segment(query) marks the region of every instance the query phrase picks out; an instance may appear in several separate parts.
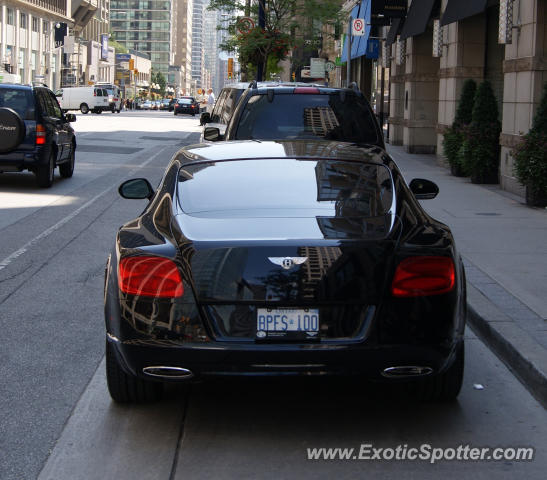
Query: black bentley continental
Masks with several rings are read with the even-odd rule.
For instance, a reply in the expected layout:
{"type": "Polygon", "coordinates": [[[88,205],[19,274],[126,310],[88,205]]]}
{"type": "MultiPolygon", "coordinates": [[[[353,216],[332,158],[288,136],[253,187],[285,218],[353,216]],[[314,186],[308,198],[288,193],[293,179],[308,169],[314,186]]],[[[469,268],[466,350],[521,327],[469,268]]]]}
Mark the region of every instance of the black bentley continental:
{"type": "Polygon", "coordinates": [[[106,370],[109,392],[116,402],[140,402],[158,399],[165,382],[185,382],[217,376],[345,375],[391,382],[406,382],[422,399],[447,401],[458,396],[463,376],[466,303],[464,269],[449,228],[425,213],[418,200],[435,198],[439,190],[433,182],[417,178],[407,184],[394,161],[379,147],[332,141],[287,141],[237,141],[187,146],[174,155],[156,190],[145,178],[129,179],[118,188],[122,198],[149,200],[142,214],[120,228],[107,263],[105,284],[106,370]]]}

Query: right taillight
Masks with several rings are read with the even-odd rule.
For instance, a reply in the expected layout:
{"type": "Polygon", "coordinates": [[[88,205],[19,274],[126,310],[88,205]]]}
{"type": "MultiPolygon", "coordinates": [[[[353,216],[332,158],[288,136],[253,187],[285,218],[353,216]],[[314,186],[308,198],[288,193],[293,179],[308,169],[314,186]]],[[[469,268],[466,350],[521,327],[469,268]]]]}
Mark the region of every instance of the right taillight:
{"type": "Polygon", "coordinates": [[[134,256],[122,258],[119,264],[118,275],[119,287],[122,292],[134,295],[145,296],[160,298],[173,298],[182,296],[184,292],[182,279],[179,271],[175,263],[171,260],[166,258],[153,256],[134,256]]]}
{"type": "Polygon", "coordinates": [[[434,295],[446,293],[452,290],[455,284],[455,271],[454,264],[451,258],[438,256],[419,256],[405,259],[397,266],[391,288],[392,295],[396,297],[412,297],[434,295]]]}
{"type": "Polygon", "coordinates": [[[36,127],[36,136],[35,141],[36,145],[44,145],[46,142],[46,131],[45,127],[41,124],[37,124],[36,127]]]}

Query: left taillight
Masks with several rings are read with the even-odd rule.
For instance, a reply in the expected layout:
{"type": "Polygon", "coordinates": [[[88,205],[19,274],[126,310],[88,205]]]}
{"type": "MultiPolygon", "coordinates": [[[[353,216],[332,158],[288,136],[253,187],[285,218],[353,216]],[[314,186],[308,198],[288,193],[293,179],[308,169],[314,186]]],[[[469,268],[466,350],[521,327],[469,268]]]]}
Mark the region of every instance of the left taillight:
{"type": "Polygon", "coordinates": [[[36,139],[35,141],[36,145],[44,145],[46,142],[46,131],[44,126],[40,124],[36,124],[36,139]]]}
{"type": "Polygon", "coordinates": [[[450,292],[454,288],[455,282],[455,268],[452,259],[448,257],[434,256],[419,256],[405,259],[398,265],[395,273],[391,288],[391,292],[394,297],[415,297],[433,295],[437,295],[450,292]]]}
{"type": "Polygon", "coordinates": [[[151,256],[122,257],[119,264],[118,273],[119,288],[124,293],[135,295],[159,298],[170,298],[181,297],[184,293],[184,289],[182,279],[179,271],[175,263],[167,258],[151,256]]]}

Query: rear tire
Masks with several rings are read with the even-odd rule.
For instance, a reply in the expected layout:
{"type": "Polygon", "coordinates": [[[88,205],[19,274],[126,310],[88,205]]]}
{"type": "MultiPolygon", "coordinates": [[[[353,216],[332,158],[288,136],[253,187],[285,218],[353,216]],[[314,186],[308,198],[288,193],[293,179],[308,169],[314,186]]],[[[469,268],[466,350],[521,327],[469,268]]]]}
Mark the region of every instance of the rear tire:
{"type": "Polygon", "coordinates": [[[54,179],[55,159],[54,155],[54,151],[49,147],[45,153],[48,158],[47,164],[41,165],[36,169],[35,173],[38,186],[42,188],[48,188],[52,186],[54,179]]]}
{"type": "Polygon", "coordinates": [[[74,144],[72,144],[71,148],[70,159],[66,162],[62,164],[59,165],[59,172],[61,177],[65,178],[69,178],[73,176],[74,167],[75,161],[75,151],[74,144]]]}
{"type": "Polygon", "coordinates": [[[443,373],[433,376],[424,378],[409,384],[409,393],[421,400],[428,401],[446,402],[455,400],[461,389],[463,380],[465,353],[464,342],[462,339],[456,349],[456,353],[453,363],[443,373]]]}
{"type": "Polygon", "coordinates": [[[108,389],[111,397],[116,403],[148,403],[156,401],[161,398],[163,390],[163,385],[159,383],[145,381],[135,376],[126,373],[120,364],[119,357],[113,345],[107,339],[106,344],[106,373],[108,389]]]}
{"type": "Polygon", "coordinates": [[[80,105],[80,110],[82,114],[85,114],[89,113],[89,108],[87,104],[84,103],[80,105]]]}

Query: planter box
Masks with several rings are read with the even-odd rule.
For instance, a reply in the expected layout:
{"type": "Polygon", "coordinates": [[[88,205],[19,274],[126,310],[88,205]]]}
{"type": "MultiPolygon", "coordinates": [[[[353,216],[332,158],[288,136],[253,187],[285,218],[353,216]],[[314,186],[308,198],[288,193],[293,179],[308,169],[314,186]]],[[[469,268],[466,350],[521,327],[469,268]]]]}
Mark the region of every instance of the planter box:
{"type": "Polygon", "coordinates": [[[547,207],[547,195],[543,195],[534,193],[530,187],[526,187],[526,203],[528,206],[539,207],[547,207]]]}

